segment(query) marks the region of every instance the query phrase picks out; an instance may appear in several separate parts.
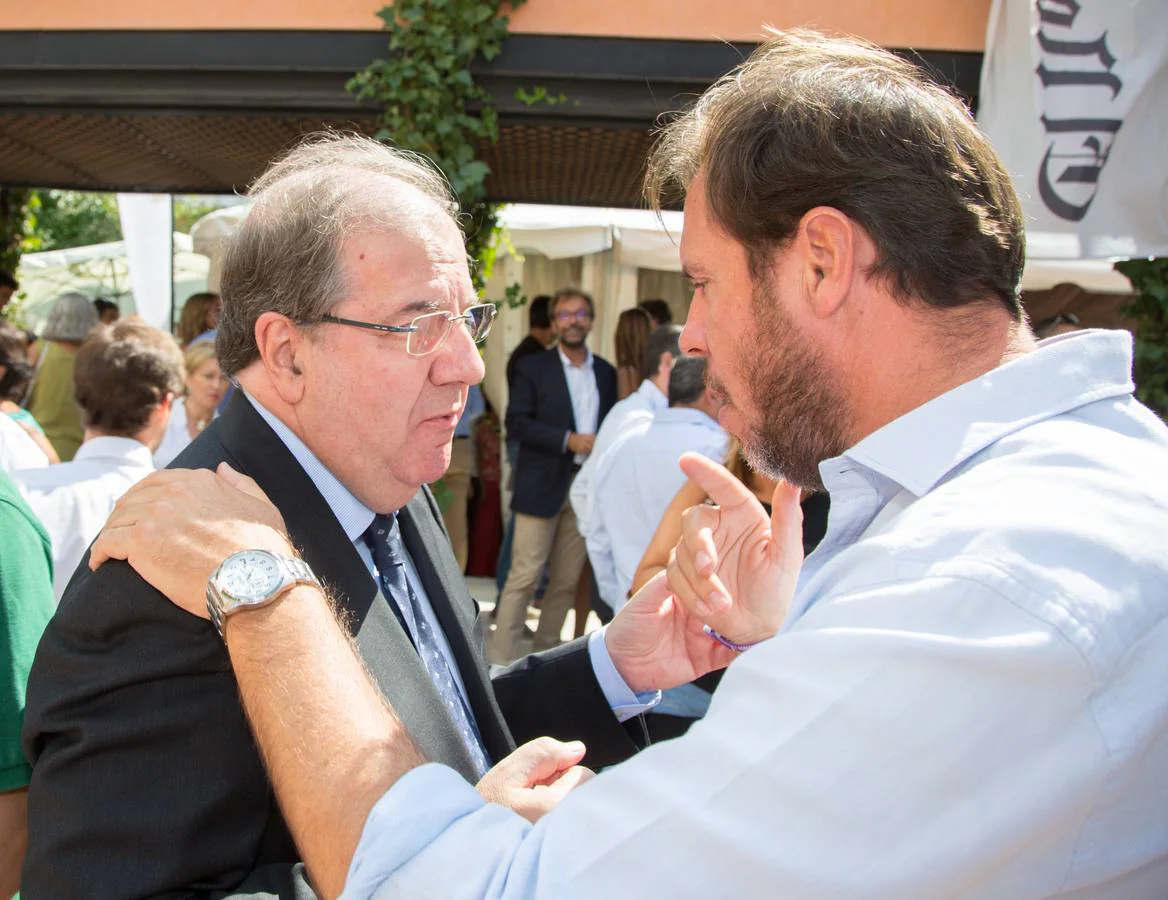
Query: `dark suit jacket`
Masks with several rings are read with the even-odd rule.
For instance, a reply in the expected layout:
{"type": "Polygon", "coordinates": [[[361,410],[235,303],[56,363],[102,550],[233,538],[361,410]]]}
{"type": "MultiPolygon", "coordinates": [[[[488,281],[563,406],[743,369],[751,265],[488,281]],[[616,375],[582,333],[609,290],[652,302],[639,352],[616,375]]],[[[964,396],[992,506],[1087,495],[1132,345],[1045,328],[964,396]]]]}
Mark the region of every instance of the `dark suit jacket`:
{"type": "MultiPolygon", "coordinates": [[[[574,474],[573,453],[564,449],[565,433],[577,430],[569,389],[558,349],[554,348],[519,359],[515,366],[506,417],[507,438],[519,441],[520,447],[514,478],[512,509],[517,512],[548,519],[557,514],[565,501],[574,474]]],[[[593,355],[593,371],[600,397],[597,429],[616,401],[617,382],[615,369],[605,360],[593,355]]]]}
{"type": "MultiPolygon", "coordinates": [[[[34,767],[29,797],[29,844],[23,876],[24,898],[221,896],[218,891],[305,898],[313,895],[251,737],[224,647],[210,625],[175,608],[123,563],[109,563],[93,574],[83,564],[71,582],[38,650],[29,684],[24,731],[24,747],[34,767]]],[[[429,759],[448,764],[474,780],[466,750],[405,632],[321,495],[284,445],[240,393],[226,410],[174,463],[180,467],[212,467],[223,460],[255,478],[284,515],[294,543],[344,609],[366,665],[429,759]]],[[[449,641],[488,751],[496,761],[521,742],[542,734],[585,740],[593,766],[608,764],[633,752],[633,742],[608,708],[581,642],[522,660],[491,682],[484,661],[477,607],[466,591],[433,498],[424,488],[400,513],[404,540],[449,641]]]]}

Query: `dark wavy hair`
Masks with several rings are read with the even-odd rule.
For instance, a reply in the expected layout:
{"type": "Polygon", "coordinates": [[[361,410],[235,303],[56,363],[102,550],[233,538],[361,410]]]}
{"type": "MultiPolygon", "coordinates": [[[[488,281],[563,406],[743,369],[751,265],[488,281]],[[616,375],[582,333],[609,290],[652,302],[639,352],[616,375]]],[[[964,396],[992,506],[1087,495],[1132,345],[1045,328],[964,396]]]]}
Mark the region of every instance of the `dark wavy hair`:
{"type": "Polygon", "coordinates": [[[879,254],[868,275],[879,280],[902,302],[949,308],[996,298],[1019,320],[1022,316],[1019,288],[1025,252],[1023,211],[1006,169],[964,105],[908,61],[860,40],[833,38],[802,29],[776,33],[743,63],[712,86],[691,109],[664,127],[647,166],[645,196],[656,209],[679,202],[700,172],[712,216],[745,250],[756,281],[768,268],[771,254],[792,239],[804,214],[819,205],[837,209],[865,229],[879,254]]]}

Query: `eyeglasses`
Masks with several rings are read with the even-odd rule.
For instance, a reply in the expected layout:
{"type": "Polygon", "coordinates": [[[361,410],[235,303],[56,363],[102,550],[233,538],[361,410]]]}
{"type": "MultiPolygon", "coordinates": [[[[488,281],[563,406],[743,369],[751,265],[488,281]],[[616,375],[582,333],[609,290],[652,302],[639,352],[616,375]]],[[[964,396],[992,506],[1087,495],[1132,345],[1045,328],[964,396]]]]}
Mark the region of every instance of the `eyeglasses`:
{"type": "Polygon", "coordinates": [[[590,322],[593,318],[593,313],[588,310],[578,310],[574,312],[569,311],[559,312],[555,314],[555,319],[562,323],[569,323],[573,321],[580,322],[590,322]]]}
{"type": "Polygon", "coordinates": [[[445,311],[423,314],[414,318],[409,325],[401,326],[365,322],[324,314],[319,319],[298,323],[304,325],[321,323],[338,324],[367,329],[383,333],[406,334],[406,352],[413,356],[424,356],[438,349],[447,337],[456,321],[463,323],[475,344],[483,341],[487,336],[497,313],[497,308],[492,304],[483,304],[470,307],[461,316],[445,311]]]}

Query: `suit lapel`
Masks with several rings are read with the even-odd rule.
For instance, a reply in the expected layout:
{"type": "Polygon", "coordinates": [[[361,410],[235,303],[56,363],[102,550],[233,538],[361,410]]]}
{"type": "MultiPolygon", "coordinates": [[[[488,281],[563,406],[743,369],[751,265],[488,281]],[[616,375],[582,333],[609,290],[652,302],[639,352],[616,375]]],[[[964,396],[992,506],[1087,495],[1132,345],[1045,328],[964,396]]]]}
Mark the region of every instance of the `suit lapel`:
{"type": "MultiPolygon", "coordinates": [[[[476,779],[474,766],[452,721],[443,711],[443,702],[427,673],[409,637],[325,500],[292,454],[242,394],[237,394],[217,423],[220,439],[239,469],[254,478],[283,515],[292,541],[337,603],[346,612],[345,621],[372,676],[428,759],[452,766],[473,783],[476,779]]],[[[424,554],[413,554],[416,567],[424,554]]],[[[431,598],[436,594],[426,585],[431,598]]],[[[450,633],[445,619],[442,626],[450,633]]]]}
{"type": "Polygon", "coordinates": [[[465,580],[457,568],[457,563],[437,518],[427,489],[423,488],[399,514],[404,542],[448,642],[466,690],[472,711],[489,754],[497,761],[514,749],[514,744],[497,703],[486,668],[476,605],[467,590],[465,580]]]}

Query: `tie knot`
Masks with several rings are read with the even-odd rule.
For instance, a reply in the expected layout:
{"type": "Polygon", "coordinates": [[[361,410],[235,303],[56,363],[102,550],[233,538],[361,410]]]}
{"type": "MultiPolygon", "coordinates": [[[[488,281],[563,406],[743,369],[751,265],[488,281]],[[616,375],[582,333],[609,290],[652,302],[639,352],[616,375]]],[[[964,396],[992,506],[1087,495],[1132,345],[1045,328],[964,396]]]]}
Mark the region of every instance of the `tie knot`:
{"type": "Polygon", "coordinates": [[[403,562],[403,551],[399,525],[395,514],[389,515],[377,515],[365,533],[366,540],[376,556],[380,554],[385,554],[388,562],[396,566],[403,562]]]}

